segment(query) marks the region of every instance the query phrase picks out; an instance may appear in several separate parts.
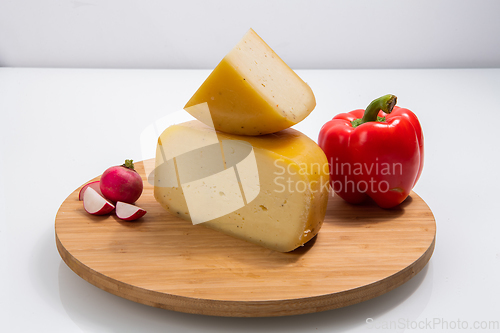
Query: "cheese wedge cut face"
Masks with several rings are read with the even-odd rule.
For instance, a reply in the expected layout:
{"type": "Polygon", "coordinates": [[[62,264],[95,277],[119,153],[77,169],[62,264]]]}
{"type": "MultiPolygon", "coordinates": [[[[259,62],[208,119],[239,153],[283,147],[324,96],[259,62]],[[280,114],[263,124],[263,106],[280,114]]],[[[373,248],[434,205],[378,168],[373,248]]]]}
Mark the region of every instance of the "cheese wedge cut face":
{"type": "Polygon", "coordinates": [[[314,95],[310,87],[292,70],[277,55],[251,28],[239,43],[227,54],[185,106],[185,110],[199,120],[211,126],[204,116],[199,114],[196,105],[207,102],[215,129],[227,133],[252,136],[273,133],[288,128],[304,119],[314,108],[316,104],[314,95]]]}
{"type": "Polygon", "coordinates": [[[289,129],[273,134],[258,137],[233,135],[215,131],[197,120],[168,127],[160,136],[158,141],[154,179],[154,197],[172,215],[276,251],[288,252],[304,244],[316,235],[320,229],[325,215],[329,189],[329,171],[326,157],[316,143],[298,131],[289,129]]]}

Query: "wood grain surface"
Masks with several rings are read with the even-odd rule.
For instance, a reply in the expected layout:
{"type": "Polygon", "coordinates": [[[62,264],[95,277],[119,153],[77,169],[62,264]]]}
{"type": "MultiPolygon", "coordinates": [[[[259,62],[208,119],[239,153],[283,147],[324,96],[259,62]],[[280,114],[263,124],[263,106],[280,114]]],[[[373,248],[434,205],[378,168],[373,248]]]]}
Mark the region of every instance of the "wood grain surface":
{"type": "Polygon", "coordinates": [[[381,295],[408,281],[424,267],[431,257],[435,242],[436,225],[432,212],[422,199],[414,193],[396,209],[384,210],[371,203],[360,206],[349,205],[337,196],[330,197],[324,224],[317,237],[293,252],[281,253],[269,250],[180,219],[169,214],[154,199],[152,186],[145,180],[143,161],[135,164],[144,181],[144,192],[137,205],[147,210],[147,214],[135,222],[124,222],[114,215],[92,216],[84,211],[82,202],[78,200],[78,188],[62,204],[56,216],[55,227],[57,248],[63,260],[77,274],[90,283],[108,292],[139,303],[175,311],[220,316],[258,317],[291,315],[317,312],[352,305],[381,295]]]}

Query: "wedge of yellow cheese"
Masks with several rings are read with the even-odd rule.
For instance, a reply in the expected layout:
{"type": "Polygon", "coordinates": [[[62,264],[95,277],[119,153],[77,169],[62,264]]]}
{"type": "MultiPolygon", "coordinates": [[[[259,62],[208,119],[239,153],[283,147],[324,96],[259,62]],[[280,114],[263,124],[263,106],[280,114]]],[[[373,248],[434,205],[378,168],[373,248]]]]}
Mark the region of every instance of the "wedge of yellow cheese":
{"type": "Polygon", "coordinates": [[[186,110],[196,118],[208,125],[212,126],[203,115],[197,114],[199,109],[193,106],[207,102],[215,129],[228,133],[243,135],[259,135],[273,133],[288,128],[304,119],[314,108],[316,104],[314,95],[310,87],[292,70],[277,55],[251,28],[242,39],[222,60],[185,106],[186,110]]]}
{"type": "Polygon", "coordinates": [[[288,252],[304,244],[316,235],[320,229],[324,218],[328,199],[329,173],[326,156],[316,143],[297,130],[289,129],[265,136],[241,136],[217,132],[197,120],[168,127],[158,139],[154,180],[154,195],[157,201],[173,215],[247,241],[281,252],[288,252]]]}

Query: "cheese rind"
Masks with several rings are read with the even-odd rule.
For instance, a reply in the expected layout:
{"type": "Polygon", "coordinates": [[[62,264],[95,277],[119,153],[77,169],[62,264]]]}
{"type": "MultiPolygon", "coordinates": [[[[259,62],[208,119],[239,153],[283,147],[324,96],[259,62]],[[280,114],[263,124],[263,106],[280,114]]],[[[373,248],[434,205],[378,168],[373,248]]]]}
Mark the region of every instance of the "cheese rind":
{"type": "Polygon", "coordinates": [[[207,102],[215,129],[227,133],[243,135],[258,135],[274,133],[292,126],[307,117],[316,105],[315,97],[311,89],[251,28],[242,39],[222,60],[185,106],[186,111],[207,125],[211,126],[204,115],[197,114],[197,109],[192,107],[207,102]]]}
{"type": "Polygon", "coordinates": [[[316,235],[321,227],[325,215],[328,198],[329,174],[327,159],[316,143],[303,134],[293,129],[288,129],[274,134],[256,137],[233,135],[215,131],[197,121],[193,121],[168,127],[159,138],[157,150],[154,194],[157,201],[172,214],[189,221],[195,220],[193,213],[206,212],[207,216],[220,215],[200,224],[230,235],[281,252],[288,252],[304,244],[316,235]],[[163,160],[169,145],[181,145],[188,136],[193,140],[203,141],[215,133],[218,137],[224,161],[222,165],[214,162],[219,158],[213,143],[175,158],[175,162],[163,160]],[[179,180],[184,168],[188,168],[191,176],[189,184],[179,180]],[[232,181],[233,168],[240,171],[232,181]],[[199,163],[204,158],[210,158],[209,163],[199,163]],[[252,152],[256,170],[252,169],[252,152]],[[240,191],[233,185],[236,178],[240,191]],[[195,202],[191,201],[192,196],[198,196],[195,202]],[[239,150],[238,145],[248,145],[239,150]],[[255,183],[256,172],[258,183],[256,187],[255,183]],[[197,206],[192,210],[193,203],[197,206]],[[248,146],[251,152],[247,154],[248,146]]]}

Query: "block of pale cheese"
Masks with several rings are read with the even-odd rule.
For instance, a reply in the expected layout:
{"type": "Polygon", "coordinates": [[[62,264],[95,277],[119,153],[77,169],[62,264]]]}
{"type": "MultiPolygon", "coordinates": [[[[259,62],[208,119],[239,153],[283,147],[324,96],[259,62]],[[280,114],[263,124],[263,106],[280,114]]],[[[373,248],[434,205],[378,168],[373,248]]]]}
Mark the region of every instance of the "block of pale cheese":
{"type": "Polygon", "coordinates": [[[184,108],[196,118],[208,125],[213,125],[204,121],[203,117],[197,114],[198,109],[192,107],[207,102],[215,129],[228,133],[243,135],[259,135],[273,133],[287,128],[303,120],[314,108],[316,104],[315,98],[311,89],[251,28],[237,45],[227,54],[192,97],[184,108]]]}
{"type": "Polygon", "coordinates": [[[304,244],[316,235],[321,227],[325,214],[329,191],[329,169],[325,155],[315,142],[297,130],[289,129],[263,136],[239,136],[216,131],[197,120],[168,127],[160,136],[158,140],[154,178],[154,197],[171,214],[192,222],[280,252],[288,252],[304,244]]]}

